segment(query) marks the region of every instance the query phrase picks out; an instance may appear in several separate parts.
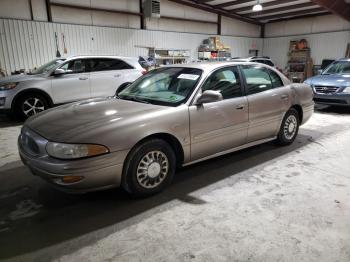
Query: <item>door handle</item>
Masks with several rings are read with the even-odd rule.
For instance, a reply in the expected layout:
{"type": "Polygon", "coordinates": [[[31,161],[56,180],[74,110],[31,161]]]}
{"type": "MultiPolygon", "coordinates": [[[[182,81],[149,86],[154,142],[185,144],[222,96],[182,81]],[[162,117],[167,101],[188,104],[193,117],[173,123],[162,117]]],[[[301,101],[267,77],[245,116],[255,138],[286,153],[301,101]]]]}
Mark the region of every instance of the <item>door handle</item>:
{"type": "Polygon", "coordinates": [[[237,110],[241,110],[244,109],[244,105],[237,105],[236,108],[237,110]]]}
{"type": "Polygon", "coordinates": [[[87,80],[89,78],[87,77],[79,77],[79,80],[87,80]]]}
{"type": "Polygon", "coordinates": [[[115,77],[120,77],[121,75],[120,74],[116,74],[116,75],[113,76],[115,77]]]}
{"type": "Polygon", "coordinates": [[[287,95],[281,95],[281,99],[286,100],[290,99],[289,98],[289,96],[287,95]]]}

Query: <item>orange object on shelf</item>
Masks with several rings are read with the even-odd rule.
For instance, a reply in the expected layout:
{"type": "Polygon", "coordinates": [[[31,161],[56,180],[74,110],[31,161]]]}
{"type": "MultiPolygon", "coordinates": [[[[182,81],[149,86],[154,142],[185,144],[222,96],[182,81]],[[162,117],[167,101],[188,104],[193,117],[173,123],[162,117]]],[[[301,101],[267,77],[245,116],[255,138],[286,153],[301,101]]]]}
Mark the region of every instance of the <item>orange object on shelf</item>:
{"type": "Polygon", "coordinates": [[[298,49],[300,50],[307,49],[308,45],[307,41],[305,39],[301,39],[298,43],[298,49]]]}

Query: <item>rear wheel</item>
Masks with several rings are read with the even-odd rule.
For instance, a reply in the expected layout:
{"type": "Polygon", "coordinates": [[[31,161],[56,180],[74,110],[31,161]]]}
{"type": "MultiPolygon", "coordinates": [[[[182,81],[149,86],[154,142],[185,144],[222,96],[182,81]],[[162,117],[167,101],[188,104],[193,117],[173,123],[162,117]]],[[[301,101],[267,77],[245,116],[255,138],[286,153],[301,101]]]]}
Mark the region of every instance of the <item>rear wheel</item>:
{"type": "Polygon", "coordinates": [[[124,183],[123,184],[124,189],[133,195],[140,196],[147,196],[161,191],[171,182],[175,172],[176,166],[176,158],[174,152],[169,144],[163,140],[159,139],[153,139],[146,141],[133,149],[128,158],[126,163],[124,183]]]}
{"type": "Polygon", "coordinates": [[[282,122],[279,133],[277,139],[277,143],[281,145],[288,145],[292,143],[295,139],[298,133],[300,123],[298,111],[293,108],[289,109],[291,110],[288,110],[282,122]]]}
{"type": "Polygon", "coordinates": [[[15,103],[14,112],[18,118],[22,119],[26,119],[31,116],[35,115],[49,108],[49,104],[46,98],[43,96],[39,94],[34,93],[32,94],[25,94],[19,97],[15,103]]]}

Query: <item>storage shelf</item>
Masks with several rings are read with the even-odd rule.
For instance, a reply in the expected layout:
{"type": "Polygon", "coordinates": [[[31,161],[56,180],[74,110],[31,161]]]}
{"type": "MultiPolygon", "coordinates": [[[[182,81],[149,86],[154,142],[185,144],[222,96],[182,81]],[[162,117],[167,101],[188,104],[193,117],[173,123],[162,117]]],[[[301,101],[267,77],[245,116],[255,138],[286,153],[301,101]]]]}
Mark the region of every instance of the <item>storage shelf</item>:
{"type": "Polygon", "coordinates": [[[166,57],[155,57],[155,59],[163,60],[172,59],[186,59],[190,57],[188,56],[175,56],[177,57],[173,56],[168,56],[166,57]]]}

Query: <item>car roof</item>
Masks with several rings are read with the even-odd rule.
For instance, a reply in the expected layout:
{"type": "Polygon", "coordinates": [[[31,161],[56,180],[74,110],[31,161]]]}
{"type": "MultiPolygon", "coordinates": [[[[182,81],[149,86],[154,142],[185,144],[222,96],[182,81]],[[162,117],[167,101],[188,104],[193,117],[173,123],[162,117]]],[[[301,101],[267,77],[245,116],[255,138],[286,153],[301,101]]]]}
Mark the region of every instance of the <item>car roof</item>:
{"type": "Polygon", "coordinates": [[[268,65],[256,62],[235,61],[222,61],[218,62],[205,62],[193,63],[185,64],[167,65],[162,68],[170,67],[168,68],[174,67],[191,68],[202,69],[205,74],[209,74],[210,73],[216,69],[227,66],[244,65],[255,65],[261,67],[265,67],[277,73],[283,79],[285,83],[289,83],[290,81],[280,72],[273,67],[272,67],[268,65]]]}
{"type": "Polygon", "coordinates": [[[345,61],[350,62],[350,58],[343,58],[336,60],[337,61],[345,61]]]}
{"type": "Polygon", "coordinates": [[[237,57],[231,59],[236,61],[239,60],[245,61],[256,60],[271,60],[271,58],[266,56],[256,56],[252,57],[237,57]]]}
{"type": "Polygon", "coordinates": [[[168,65],[163,67],[177,67],[192,68],[201,69],[204,71],[208,72],[224,66],[237,65],[262,65],[257,63],[252,62],[238,61],[222,61],[220,62],[206,62],[192,63],[184,64],[168,65]]]}
{"type": "Polygon", "coordinates": [[[75,56],[70,56],[65,59],[71,59],[88,58],[110,58],[126,60],[138,60],[138,57],[128,57],[112,55],[73,55],[75,56]]]}

